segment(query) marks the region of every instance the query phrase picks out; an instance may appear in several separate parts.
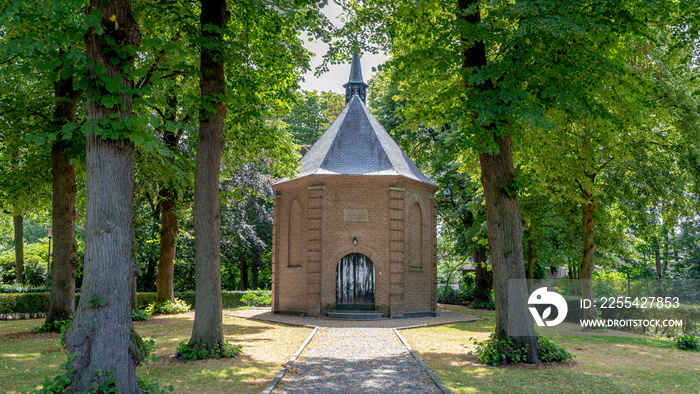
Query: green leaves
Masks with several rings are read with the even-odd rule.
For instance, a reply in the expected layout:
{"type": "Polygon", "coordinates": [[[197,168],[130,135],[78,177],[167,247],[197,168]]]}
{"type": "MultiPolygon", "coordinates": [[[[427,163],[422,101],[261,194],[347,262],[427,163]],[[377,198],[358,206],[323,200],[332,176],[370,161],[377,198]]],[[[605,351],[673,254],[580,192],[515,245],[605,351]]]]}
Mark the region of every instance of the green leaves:
{"type": "Polygon", "coordinates": [[[106,305],[106,301],[98,295],[92,295],[89,299],[85,304],[86,309],[87,308],[92,308],[103,307],[106,305]]]}

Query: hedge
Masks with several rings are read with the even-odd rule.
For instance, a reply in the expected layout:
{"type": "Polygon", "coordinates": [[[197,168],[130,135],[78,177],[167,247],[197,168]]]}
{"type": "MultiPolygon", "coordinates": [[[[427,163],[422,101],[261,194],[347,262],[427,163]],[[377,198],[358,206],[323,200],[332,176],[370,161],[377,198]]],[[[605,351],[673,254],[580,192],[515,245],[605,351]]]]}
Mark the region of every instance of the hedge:
{"type": "MultiPolygon", "coordinates": [[[[8,293],[0,294],[0,314],[33,314],[46,313],[48,310],[50,293],[44,292],[40,293],[8,293]]],[[[258,295],[270,294],[270,291],[250,291],[222,291],[222,303],[224,308],[233,308],[245,305],[240,299],[247,293],[254,293],[258,295]]],[[[139,308],[143,308],[149,304],[155,302],[156,293],[138,293],[137,297],[139,308]]],[[[195,304],[195,292],[191,291],[189,292],[175,292],[175,297],[186,302],[193,308],[195,304]]],[[[76,307],[78,303],[80,295],[76,293],[76,307]]]]}
{"type": "Polygon", "coordinates": [[[46,291],[46,286],[31,286],[16,284],[0,284],[0,293],[40,293],[46,291]]]}

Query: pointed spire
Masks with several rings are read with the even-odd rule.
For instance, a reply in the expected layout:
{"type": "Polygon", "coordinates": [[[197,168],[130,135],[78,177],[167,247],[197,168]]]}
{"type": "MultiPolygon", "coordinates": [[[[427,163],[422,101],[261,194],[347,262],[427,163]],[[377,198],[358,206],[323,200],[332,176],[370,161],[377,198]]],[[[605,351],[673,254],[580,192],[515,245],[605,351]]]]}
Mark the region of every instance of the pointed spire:
{"type": "Polygon", "coordinates": [[[349,82],[361,83],[363,80],[360,60],[359,56],[356,51],[353,55],[352,63],[351,64],[350,77],[348,81],[349,82]]]}
{"type": "Polygon", "coordinates": [[[347,83],[342,86],[346,89],[346,105],[351,100],[353,96],[357,94],[364,104],[366,101],[366,88],[369,86],[363,81],[360,58],[356,51],[353,55],[349,79],[347,83]]]}

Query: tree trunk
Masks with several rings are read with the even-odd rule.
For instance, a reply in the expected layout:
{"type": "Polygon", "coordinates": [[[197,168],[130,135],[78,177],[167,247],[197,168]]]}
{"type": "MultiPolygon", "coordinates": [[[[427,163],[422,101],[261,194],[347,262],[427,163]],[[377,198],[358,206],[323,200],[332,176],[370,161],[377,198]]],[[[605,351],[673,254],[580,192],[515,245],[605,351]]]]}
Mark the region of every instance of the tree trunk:
{"type": "MultiPolygon", "coordinates": [[[[141,271],[140,267],[137,262],[138,252],[136,239],[135,232],[135,225],[132,225],[131,243],[132,249],[132,254],[131,252],[132,260],[131,285],[130,310],[138,312],[138,295],[137,291],[138,285],[138,276],[140,275],[141,271]]],[[[131,222],[135,224],[135,219],[131,222]]]]}
{"type": "Polygon", "coordinates": [[[138,285],[138,276],[141,271],[138,265],[135,260],[132,263],[132,273],[130,291],[130,307],[131,311],[139,311],[138,300],[138,291],[137,293],[138,285]]]}
{"type": "Polygon", "coordinates": [[[475,281],[475,288],[473,294],[475,302],[481,302],[486,303],[491,301],[491,292],[493,285],[493,280],[492,271],[488,270],[488,265],[486,258],[486,248],[481,247],[474,253],[475,281]]]}
{"type": "Polygon", "coordinates": [[[52,150],[53,187],[52,218],[53,240],[53,261],[51,266],[52,280],[49,307],[46,319],[47,324],[67,318],[75,313],[75,288],[76,272],[75,261],[77,257],[77,246],[75,238],[75,225],[76,215],[75,202],[77,189],[74,170],[65,151],[66,147],[64,142],[60,141],[55,143],[52,150]]]}
{"type": "MultiPolygon", "coordinates": [[[[481,181],[484,191],[486,206],[488,237],[494,281],[494,290],[496,309],[496,321],[495,334],[498,339],[512,338],[516,348],[528,347],[527,363],[539,363],[539,343],[528,308],[527,300],[528,296],[525,276],[522,238],[523,234],[522,221],[516,196],[508,193],[514,182],[513,146],[510,135],[499,136],[496,132],[496,125],[490,124],[483,128],[498,149],[498,153],[492,154],[481,152],[479,156],[481,172],[481,181]]],[[[464,42],[466,48],[463,52],[465,75],[465,87],[470,90],[468,75],[487,65],[485,46],[482,40],[471,42],[464,42]]],[[[469,24],[477,24],[481,21],[477,0],[458,0],[459,11],[457,17],[469,24]],[[476,4],[474,13],[465,15],[461,12],[476,4]]],[[[483,94],[491,94],[493,82],[487,78],[484,82],[474,87],[483,94]]]]}
{"type": "Polygon", "coordinates": [[[200,113],[199,140],[196,156],[194,208],[196,297],[195,302],[195,317],[190,345],[212,350],[214,346],[223,342],[222,302],[221,295],[220,224],[219,179],[220,164],[223,147],[223,129],[226,112],[224,99],[225,91],[224,63],[222,49],[222,37],[218,30],[209,29],[206,25],[214,25],[221,29],[225,27],[227,13],[225,0],[202,0],[200,20],[202,34],[207,43],[201,47],[200,68],[200,94],[211,110],[201,108],[200,113]]]}
{"type": "MultiPolygon", "coordinates": [[[[178,198],[177,190],[163,187],[159,194],[162,199],[161,208],[161,230],[158,275],[156,282],[157,292],[156,301],[160,302],[167,301],[174,301],[174,261],[176,253],[176,246],[178,227],[175,202],[178,198]]],[[[169,149],[174,150],[179,146],[180,135],[166,130],[163,135],[164,142],[169,149]]],[[[170,111],[169,120],[173,122],[177,121],[178,100],[176,95],[171,90],[168,100],[168,107],[170,111]]],[[[174,165],[174,159],[169,159],[170,163],[174,165]]]]}
{"type": "MultiPolygon", "coordinates": [[[[595,308],[593,304],[592,274],[594,267],[594,256],[595,248],[594,237],[595,223],[594,219],[595,209],[595,197],[584,189],[582,195],[583,199],[582,214],[583,246],[583,258],[579,273],[580,283],[582,298],[591,300],[591,307],[583,310],[583,315],[584,319],[591,319],[595,318],[595,308]]],[[[593,182],[595,176],[591,176],[591,182],[593,182]]]]}
{"type": "MultiPolygon", "coordinates": [[[[49,307],[45,322],[47,325],[56,321],[63,320],[75,314],[75,291],[77,247],[75,236],[75,227],[76,215],[75,202],[77,190],[75,172],[69,156],[66,151],[68,145],[67,141],[59,140],[52,146],[52,185],[53,189],[52,208],[52,224],[54,244],[51,269],[51,289],[49,307]]],[[[82,92],[75,91],[73,87],[73,76],[65,79],[61,78],[54,83],[54,94],[58,102],[55,110],[53,123],[55,130],[60,130],[65,124],[74,122],[77,104],[82,92]]]]}
{"type": "Polygon", "coordinates": [[[174,301],[174,261],[176,250],[176,243],[178,227],[174,201],[177,197],[176,192],[165,188],[161,190],[161,196],[165,198],[162,202],[161,209],[161,228],[160,251],[158,270],[158,274],[156,282],[157,289],[156,302],[174,301]]]}
{"type": "Polygon", "coordinates": [[[256,263],[251,265],[251,273],[252,289],[258,289],[259,287],[259,275],[260,265],[256,263]]]}
{"type": "MultiPolygon", "coordinates": [[[[133,143],[125,139],[105,139],[93,133],[86,137],[86,171],[87,179],[85,241],[85,259],[80,302],[73,321],[65,337],[68,353],[74,356],[69,366],[74,370],[70,377],[72,383],[71,392],[89,391],[94,384],[105,384],[112,376],[116,385],[116,390],[122,393],[141,393],[136,377],[136,366],[141,360],[134,342],[130,310],[130,284],[132,276],[132,233],[133,229],[134,153],[133,143]]],[[[102,74],[90,67],[90,78],[94,85],[105,76],[113,78],[121,75],[123,68],[134,62],[133,54],[121,53],[126,45],[139,46],[141,37],[138,26],[131,13],[131,0],[113,0],[105,1],[91,0],[88,10],[102,13],[101,25],[104,29],[104,36],[99,36],[95,30],[86,35],[86,55],[107,70],[102,74]],[[104,45],[105,35],[115,41],[113,45],[104,45]],[[111,62],[116,57],[117,65],[111,62]]],[[[131,117],[132,97],[119,93],[120,104],[109,109],[100,105],[99,97],[95,97],[93,93],[88,96],[87,115],[88,122],[95,120],[123,120],[131,117]]],[[[122,85],[131,87],[134,83],[127,78],[120,81],[122,85]]]]}
{"type": "Polygon", "coordinates": [[[24,275],[24,264],[23,221],[23,216],[20,214],[16,215],[13,215],[14,235],[15,258],[16,280],[17,284],[24,284],[25,280],[24,275]]]}
{"type": "Polygon", "coordinates": [[[533,228],[529,227],[527,237],[527,268],[526,275],[528,288],[528,292],[531,294],[533,292],[534,280],[534,267],[535,261],[534,250],[534,246],[532,233],[532,229],[533,228]]]}
{"type": "Polygon", "coordinates": [[[658,236],[654,235],[652,238],[655,259],[656,277],[656,297],[663,297],[662,280],[663,276],[660,245],[659,246],[658,236]]]}
{"type": "Polygon", "coordinates": [[[239,286],[240,290],[245,290],[249,289],[248,270],[248,266],[247,261],[245,257],[243,257],[240,261],[240,282],[239,286]]]}
{"type": "Polygon", "coordinates": [[[669,236],[669,230],[665,228],[665,225],[663,228],[664,240],[664,255],[663,262],[664,260],[662,271],[663,275],[665,275],[668,269],[669,259],[670,255],[669,250],[669,245],[670,241],[669,236]]]}
{"type": "Polygon", "coordinates": [[[486,202],[487,228],[494,282],[496,313],[496,335],[499,339],[512,338],[517,348],[528,346],[527,362],[539,363],[539,343],[528,308],[528,298],[522,242],[523,230],[520,212],[516,196],[508,194],[506,190],[512,187],[514,172],[511,136],[493,137],[498,146],[500,152],[494,155],[486,153],[479,153],[480,166],[482,174],[481,178],[486,202]]]}

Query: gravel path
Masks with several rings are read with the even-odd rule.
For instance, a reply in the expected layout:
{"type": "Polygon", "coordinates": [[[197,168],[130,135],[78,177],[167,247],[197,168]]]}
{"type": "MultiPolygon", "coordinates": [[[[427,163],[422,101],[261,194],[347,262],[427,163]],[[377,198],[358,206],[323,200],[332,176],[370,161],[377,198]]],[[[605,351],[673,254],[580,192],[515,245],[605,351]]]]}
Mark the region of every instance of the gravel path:
{"type": "Polygon", "coordinates": [[[441,393],[436,385],[389,328],[320,328],[299,359],[290,367],[282,380],[273,393],[441,393]]]}
{"type": "Polygon", "coordinates": [[[243,310],[227,311],[228,315],[287,324],[320,327],[309,344],[292,366],[285,366],[287,372],[273,392],[278,394],[299,393],[442,393],[418,362],[401,342],[391,328],[399,328],[438,325],[479,320],[474,317],[465,315],[444,313],[437,317],[430,317],[360,321],[337,320],[325,318],[292,316],[272,314],[269,308],[252,308],[243,310]]]}

